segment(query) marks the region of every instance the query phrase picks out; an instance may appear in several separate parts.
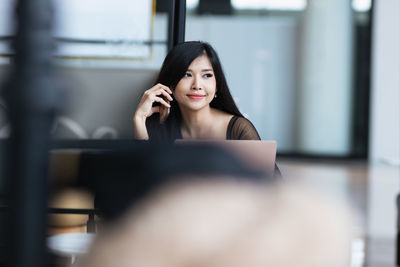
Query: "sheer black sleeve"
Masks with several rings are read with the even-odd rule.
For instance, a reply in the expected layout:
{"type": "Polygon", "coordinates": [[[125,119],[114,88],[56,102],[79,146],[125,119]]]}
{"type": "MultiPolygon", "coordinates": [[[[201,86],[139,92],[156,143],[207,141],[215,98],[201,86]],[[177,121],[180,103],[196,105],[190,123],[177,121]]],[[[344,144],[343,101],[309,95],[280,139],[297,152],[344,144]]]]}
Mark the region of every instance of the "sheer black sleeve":
{"type": "Polygon", "coordinates": [[[259,140],[261,139],[256,129],[252,123],[248,120],[246,118],[234,116],[229,123],[227,131],[227,139],[230,140],[259,140]]]}

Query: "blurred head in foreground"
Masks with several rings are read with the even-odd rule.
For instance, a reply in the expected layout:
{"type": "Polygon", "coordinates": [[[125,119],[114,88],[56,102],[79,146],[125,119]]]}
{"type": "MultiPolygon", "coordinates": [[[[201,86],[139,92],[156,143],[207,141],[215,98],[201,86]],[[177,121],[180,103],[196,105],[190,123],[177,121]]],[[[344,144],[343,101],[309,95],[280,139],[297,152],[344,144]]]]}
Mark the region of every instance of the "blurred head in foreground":
{"type": "Polygon", "coordinates": [[[184,267],[193,266],[216,267],[255,267],[259,266],[288,267],[298,266],[311,267],[333,267],[348,266],[349,262],[351,234],[351,226],[347,210],[313,193],[300,188],[286,185],[268,185],[242,180],[234,180],[230,178],[209,179],[195,178],[178,182],[172,182],[161,187],[125,213],[123,217],[108,225],[94,243],[89,254],[80,262],[80,266],[91,267],[184,267]]]}

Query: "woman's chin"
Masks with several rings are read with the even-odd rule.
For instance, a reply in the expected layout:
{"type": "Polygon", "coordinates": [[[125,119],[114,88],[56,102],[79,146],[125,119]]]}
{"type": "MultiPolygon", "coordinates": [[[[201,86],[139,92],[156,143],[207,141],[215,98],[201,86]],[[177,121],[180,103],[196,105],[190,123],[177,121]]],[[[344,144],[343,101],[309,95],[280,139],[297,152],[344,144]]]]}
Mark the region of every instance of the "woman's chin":
{"type": "Polygon", "coordinates": [[[179,104],[180,108],[182,111],[185,110],[197,111],[205,109],[210,108],[210,102],[209,102],[205,99],[201,99],[203,100],[186,101],[185,103],[181,103],[179,104]]]}

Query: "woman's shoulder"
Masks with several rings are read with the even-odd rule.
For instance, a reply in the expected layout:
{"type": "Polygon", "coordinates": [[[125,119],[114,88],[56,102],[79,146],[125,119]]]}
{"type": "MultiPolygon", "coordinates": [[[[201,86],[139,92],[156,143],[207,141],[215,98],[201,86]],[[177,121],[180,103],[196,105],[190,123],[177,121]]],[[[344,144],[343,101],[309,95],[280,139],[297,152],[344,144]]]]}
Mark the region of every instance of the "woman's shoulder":
{"type": "Polygon", "coordinates": [[[217,109],[213,108],[213,118],[217,124],[224,125],[226,125],[225,126],[229,124],[234,116],[234,115],[224,111],[217,109]]]}
{"type": "Polygon", "coordinates": [[[230,121],[228,125],[227,132],[227,139],[234,140],[260,140],[260,137],[256,129],[252,123],[251,122],[251,121],[243,117],[237,116],[233,116],[230,121]]]}
{"type": "Polygon", "coordinates": [[[251,122],[251,121],[244,117],[234,115],[230,120],[229,124],[233,130],[243,130],[247,128],[253,128],[255,129],[254,125],[251,122]]]}
{"type": "Polygon", "coordinates": [[[211,108],[213,112],[213,115],[219,118],[231,119],[232,115],[233,117],[234,115],[222,110],[215,108],[211,108]]]}

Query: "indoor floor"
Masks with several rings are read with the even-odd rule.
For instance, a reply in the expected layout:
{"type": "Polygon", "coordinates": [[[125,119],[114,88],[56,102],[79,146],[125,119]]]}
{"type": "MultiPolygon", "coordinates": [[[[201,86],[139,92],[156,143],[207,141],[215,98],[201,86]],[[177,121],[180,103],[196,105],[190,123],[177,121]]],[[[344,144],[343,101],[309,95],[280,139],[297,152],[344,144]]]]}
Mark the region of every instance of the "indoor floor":
{"type": "Polygon", "coordinates": [[[369,164],[365,161],[347,160],[319,160],[278,158],[277,162],[284,178],[303,182],[318,191],[346,204],[353,212],[356,224],[352,247],[351,266],[386,267],[396,266],[395,261],[396,213],[396,197],[399,192],[400,174],[400,167],[386,162],[369,164]]]}

